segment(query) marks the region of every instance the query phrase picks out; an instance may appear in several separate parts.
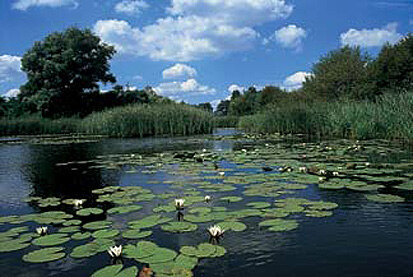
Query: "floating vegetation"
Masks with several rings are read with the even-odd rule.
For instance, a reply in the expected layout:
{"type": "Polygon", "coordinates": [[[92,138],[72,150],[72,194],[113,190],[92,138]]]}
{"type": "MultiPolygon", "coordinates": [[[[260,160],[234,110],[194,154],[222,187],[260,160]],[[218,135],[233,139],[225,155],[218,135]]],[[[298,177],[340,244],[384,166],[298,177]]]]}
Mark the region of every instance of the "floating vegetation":
{"type": "Polygon", "coordinates": [[[62,247],[51,247],[49,248],[45,248],[38,250],[33,251],[23,256],[23,261],[31,263],[44,263],[53,261],[61,259],[66,256],[64,252],[61,252],[65,249],[62,247]]]}
{"type": "MultiPolygon", "coordinates": [[[[247,237],[259,227],[262,232],[281,232],[276,236],[286,236],[282,232],[294,232],[302,221],[314,221],[320,225],[327,220],[317,218],[333,217],[341,202],[334,203],[327,200],[338,199],[330,196],[342,194],[360,196],[379,203],[396,203],[411,200],[407,191],[413,190],[411,164],[405,163],[397,165],[386,162],[368,162],[374,152],[381,156],[392,152],[373,144],[348,148],[340,143],[326,145],[315,143],[282,145],[275,143],[250,144],[247,150],[221,151],[179,151],[147,154],[135,153],[98,156],[92,161],[85,161],[62,163],[58,167],[87,167],[92,170],[106,170],[128,174],[125,185],[119,186],[108,186],[92,190],[87,199],[49,197],[45,198],[35,196],[24,199],[40,213],[0,217],[0,225],[10,229],[0,233],[0,254],[24,249],[23,261],[37,263],[56,261],[65,257],[64,250],[73,259],[85,259],[100,254],[108,258],[107,250],[113,262],[124,262],[125,266],[120,264],[106,266],[93,273],[91,277],[136,277],[139,268],[130,263],[149,264],[148,271],[153,270],[157,276],[193,276],[192,270],[199,264],[200,259],[222,257],[228,251],[219,245],[222,235],[237,239],[242,235],[234,232],[244,232],[247,237]],[[179,239],[178,243],[170,243],[172,249],[157,244],[160,235],[179,239]],[[208,240],[207,233],[211,243],[190,245],[194,238],[202,237],[208,240]],[[132,174],[145,174],[138,186],[133,184],[132,174]],[[383,193],[389,191],[399,193],[405,197],[383,193]]],[[[232,250],[225,237],[224,243],[228,250],[232,250]]]]}
{"type": "Polygon", "coordinates": [[[399,196],[387,194],[375,194],[373,195],[366,195],[366,198],[371,201],[381,203],[397,203],[404,202],[405,200],[404,198],[399,196]]]}

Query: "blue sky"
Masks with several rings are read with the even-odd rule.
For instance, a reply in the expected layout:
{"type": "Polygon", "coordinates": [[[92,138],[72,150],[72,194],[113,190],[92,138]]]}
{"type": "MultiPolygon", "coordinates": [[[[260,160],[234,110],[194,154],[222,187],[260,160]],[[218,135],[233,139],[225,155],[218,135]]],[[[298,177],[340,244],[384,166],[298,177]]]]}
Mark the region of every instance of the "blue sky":
{"type": "Polygon", "coordinates": [[[25,80],[25,76],[20,70],[20,58],[34,43],[54,31],[61,31],[71,26],[92,28],[105,42],[115,45],[118,53],[110,63],[119,83],[141,88],[150,84],[159,94],[192,103],[216,101],[227,98],[232,89],[252,86],[278,85],[290,89],[299,87],[306,75],[310,74],[312,64],[322,55],[345,44],[358,45],[374,56],[385,42],[393,43],[413,29],[413,0],[377,1],[367,0],[203,0],[4,0],[0,2],[0,94],[11,96],[18,93],[18,88],[25,80]]]}

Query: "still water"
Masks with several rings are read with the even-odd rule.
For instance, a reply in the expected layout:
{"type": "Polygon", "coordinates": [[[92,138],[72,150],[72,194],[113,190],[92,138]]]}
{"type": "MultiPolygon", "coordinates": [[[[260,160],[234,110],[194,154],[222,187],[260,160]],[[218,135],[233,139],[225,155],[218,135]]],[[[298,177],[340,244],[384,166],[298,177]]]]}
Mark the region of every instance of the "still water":
{"type": "MultiPolygon", "coordinates": [[[[297,193],[295,197],[334,202],[339,205],[332,216],[323,218],[293,217],[300,223],[299,228],[288,232],[269,232],[258,226],[259,218],[252,217],[241,220],[249,227],[245,232],[229,232],[220,243],[227,251],[225,256],[213,259],[202,259],[193,271],[194,276],[238,276],[365,276],[402,277],[413,276],[413,198],[410,190],[402,195],[407,199],[402,203],[381,204],[366,200],[363,194],[343,190],[337,191],[320,190],[317,186],[311,185],[297,193]]],[[[70,144],[0,144],[0,216],[20,215],[51,210],[21,201],[30,196],[68,198],[86,198],[91,204],[95,196],[90,191],[107,186],[124,186],[137,185],[150,189],[155,193],[171,192],[166,182],[181,177],[166,171],[149,174],[142,173],[140,169],[130,173],[128,165],[117,168],[101,168],[91,166],[101,157],[134,153],[142,155],[167,152],[192,151],[206,151],[223,152],[252,146],[250,141],[224,139],[226,135],[234,135],[236,131],[218,130],[214,135],[224,137],[219,140],[198,137],[184,138],[106,139],[96,142],[70,144]]],[[[86,259],[73,259],[68,255],[63,259],[45,264],[30,264],[22,261],[22,256],[34,249],[29,248],[0,255],[0,276],[28,277],[47,276],[89,276],[97,270],[112,263],[106,252],[86,259]]],[[[161,246],[178,251],[182,245],[195,245],[209,240],[205,228],[211,224],[206,222],[194,232],[182,234],[168,233],[156,228],[149,239],[161,246]]],[[[112,218],[120,229],[129,219],[142,218],[145,213],[149,214],[155,203],[147,203],[142,210],[122,217],[112,218]]],[[[399,158],[406,162],[413,162],[412,153],[407,151],[399,158]]],[[[65,245],[67,255],[79,242],[71,242],[65,245]]],[[[259,197],[249,197],[248,201],[274,201],[259,197]]],[[[224,160],[220,162],[222,167],[230,168],[234,165],[224,160]]],[[[103,220],[110,216],[104,214],[90,220],[103,220]]],[[[0,226],[0,231],[6,231],[11,227],[6,224],[0,226]]],[[[137,265],[133,260],[124,260],[125,265],[137,265]]],[[[241,190],[230,194],[243,196],[241,190]]],[[[236,208],[241,203],[230,204],[236,208]]],[[[216,193],[213,197],[218,198],[221,193],[216,193]]],[[[33,228],[36,224],[26,224],[33,228]]]]}

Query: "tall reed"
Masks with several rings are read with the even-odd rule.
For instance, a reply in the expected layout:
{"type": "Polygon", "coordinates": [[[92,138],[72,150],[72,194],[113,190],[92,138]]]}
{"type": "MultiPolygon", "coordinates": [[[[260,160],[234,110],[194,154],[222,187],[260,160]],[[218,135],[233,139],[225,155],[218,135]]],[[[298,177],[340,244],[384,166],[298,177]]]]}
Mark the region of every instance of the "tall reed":
{"type": "Polygon", "coordinates": [[[349,137],[359,139],[381,138],[388,139],[400,139],[413,140],[413,92],[395,95],[390,94],[380,97],[374,102],[361,102],[347,101],[332,103],[321,102],[309,103],[290,103],[271,107],[262,113],[251,116],[244,117],[240,119],[239,127],[251,132],[266,133],[296,134],[299,133],[329,137],[349,137]]]}
{"type": "Polygon", "coordinates": [[[170,103],[172,104],[144,105],[133,105],[116,108],[97,113],[92,114],[84,119],[82,123],[82,129],[85,133],[92,134],[107,135],[113,137],[133,137],[156,136],[169,135],[173,136],[178,135],[189,135],[209,133],[213,130],[213,119],[211,114],[203,110],[185,105],[170,103]]]}

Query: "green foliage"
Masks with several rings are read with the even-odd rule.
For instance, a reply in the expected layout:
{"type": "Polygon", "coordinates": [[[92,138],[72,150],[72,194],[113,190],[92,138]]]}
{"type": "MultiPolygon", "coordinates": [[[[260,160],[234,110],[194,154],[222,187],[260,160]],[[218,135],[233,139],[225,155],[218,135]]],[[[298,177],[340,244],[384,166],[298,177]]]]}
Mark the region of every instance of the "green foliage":
{"type": "Polygon", "coordinates": [[[376,138],[413,140],[413,92],[401,94],[391,94],[380,97],[375,102],[365,101],[359,102],[351,101],[332,103],[319,102],[309,103],[297,103],[289,105],[278,106],[274,106],[268,109],[268,111],[251,116],[241,118],[239,126],[248,131],[262,133],[270,133],[293,134],[301,133],[311,135],[335,137],[346,137],[358,139],[369,139],[376,138]]]}
{"type": "Polygon", "coordinates": [[[20,100],[34,103],[43,116],[49,117],[64,116],[71,116],[80,112],[83,107],[79,104],[82,99],[81,95],[85,92],[96,91],[98,88],[98,82],[108,83],[107,82],[115,83],[116,79],[109,71],[110,68],[109,61],[115,53],[115,48],[104,43],[88,29],[83,30],[76,28],[70,28],[63,32],[56,32],[49,35],[42,41],[36,42],[33,47],[26,52],[22,59],[22,70],[27,73],[28,81],[21,88],[20,100]]]}
{"type": "Polygon", "coordinates": [[[133,105],[116,108],[106,111],[92,114],[84,120],[83,125],[85,132],[91,134],[104,134],[113,137],[137,137],[171,135],[188,135],[210,133],[213,127],[212,114],[183,104],[160,104],[158,105],[133,105]]]}

